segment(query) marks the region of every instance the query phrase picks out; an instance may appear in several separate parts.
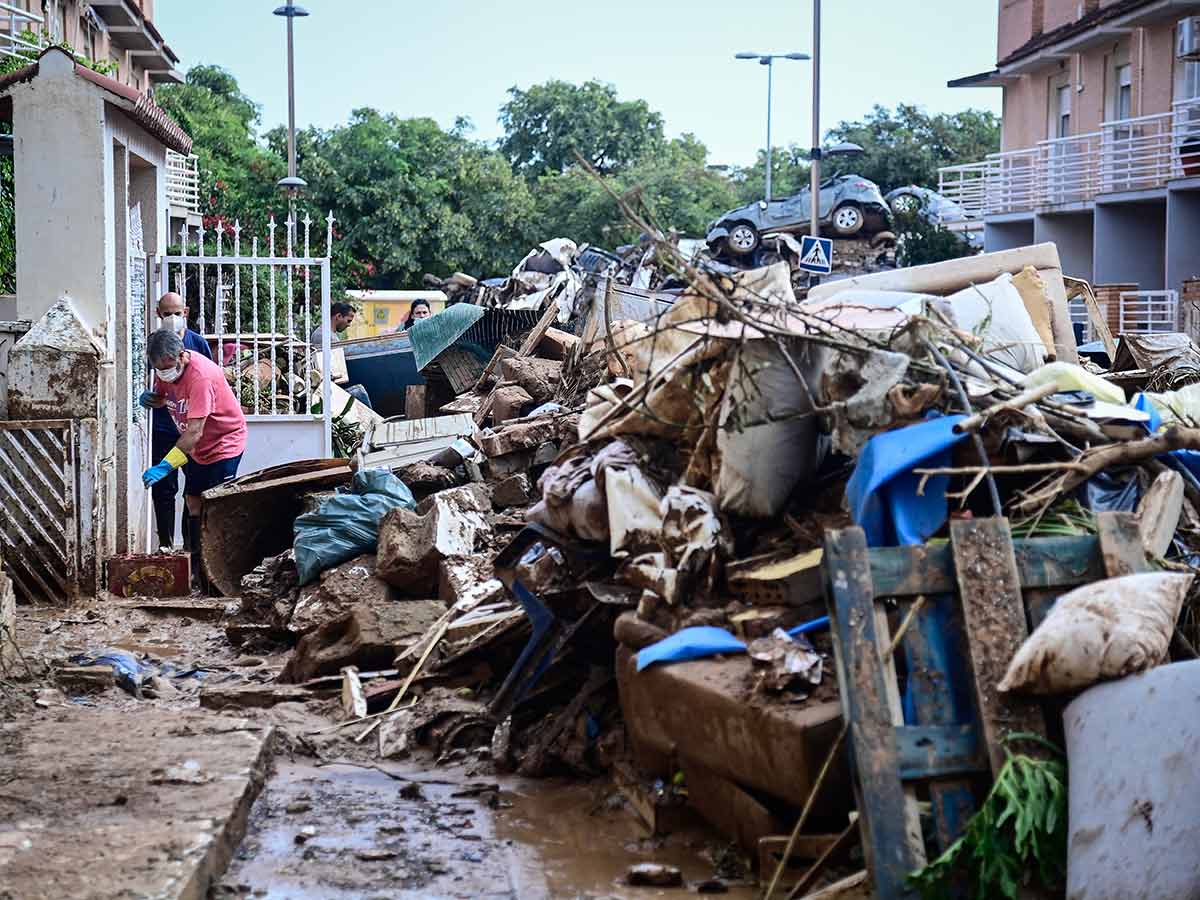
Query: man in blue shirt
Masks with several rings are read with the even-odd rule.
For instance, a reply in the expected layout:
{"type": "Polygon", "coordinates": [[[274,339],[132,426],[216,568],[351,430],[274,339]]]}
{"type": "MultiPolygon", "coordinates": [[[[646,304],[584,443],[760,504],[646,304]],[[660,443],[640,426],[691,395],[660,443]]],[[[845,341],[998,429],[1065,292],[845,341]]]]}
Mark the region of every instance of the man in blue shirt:
{"type": "MultiPolygon", "coordinates": [[[[157,309],[163,328],[170,329],[180,336],[185,349],[212,359],[211,350],[202,336],[187,327],[188,309],[179,293],[168,292],[159,299],[157,309]]],[[[172,547],[174,543],[174,517],[176,497],[178,490],[178,471],[174,470],[151,488],[159,546],[172,547]]],[[[152,448],[152,464],[158,464],[176,444],[180,436],[166,406],[153,409],[152,448]]],[[[185,509],[182,518],[184,546],[187,546],[188,517],[185,509]]]]}

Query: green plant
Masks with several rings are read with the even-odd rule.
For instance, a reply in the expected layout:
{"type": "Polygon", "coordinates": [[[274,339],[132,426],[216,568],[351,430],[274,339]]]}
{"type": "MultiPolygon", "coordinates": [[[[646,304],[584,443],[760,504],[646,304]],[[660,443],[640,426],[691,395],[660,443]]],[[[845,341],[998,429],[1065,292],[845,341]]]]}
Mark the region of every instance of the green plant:
{"type": "Polygon", "coordinates": [[[940,227],[929,219],[923,210],[893,211],[893,230],[897,236],[897,265],[907,267],[943,261],[973,255],[976,251],[957,233],[940,227]]]}
{"type": "Polygon", "coordinates": [[[1005,738],[1006,761],[985,801],[967,825],[964,834],[935,860],[908,878],[926,900],[951,896],[953,888],[965,874],[970,896],[1016,898],[1020,887],[1034,879],[1049,890],[1061,885],[1066,873],[1068,827],[1066,765],[1060,750],[1034,734],[1018,733],[1005,738]],[[1009,750],[1008,743],[1015,741],[1034,741],[1054,750],[1055,759],[1039,759],[1009,750]]]}

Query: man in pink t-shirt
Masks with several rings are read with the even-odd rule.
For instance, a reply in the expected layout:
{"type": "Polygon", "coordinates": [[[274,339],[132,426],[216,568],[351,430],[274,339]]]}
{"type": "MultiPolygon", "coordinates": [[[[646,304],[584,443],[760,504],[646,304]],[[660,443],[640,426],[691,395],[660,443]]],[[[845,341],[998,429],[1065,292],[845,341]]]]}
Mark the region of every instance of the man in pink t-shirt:
{"type": "Polygon", "coordinates": [[[244,415],[220,367],[201,355],[185,349],[178,335],[167,328],[150,334],[147,349],[149,360],[155,371],[154,392],[145,392],[139,401],[148,408],[167,407],[180,435],[178,441],[158,464],[146,470],[142,480],[147,488],[182,466],[185,478],[185,501],[189,518],[188,541],[196,570],[200,571],[200,516],[204,491],[235,478],[245,448],[247,431],[244,415]]]}

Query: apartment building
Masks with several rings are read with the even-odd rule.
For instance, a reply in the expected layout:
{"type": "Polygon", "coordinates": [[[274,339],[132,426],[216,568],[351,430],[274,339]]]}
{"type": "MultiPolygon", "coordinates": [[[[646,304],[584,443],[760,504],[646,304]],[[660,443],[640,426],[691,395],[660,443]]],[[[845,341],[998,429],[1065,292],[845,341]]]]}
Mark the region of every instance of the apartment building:
{"type": "Polygon", "coordinates": [[[0,0],[0,53],[10,53],[22,43],[19,36],[25,29],[48,34],[54,42],[66,41],[78,53],[95,60],[107,60],[116,67],[111,77],[144,93],[151,93],[155,83],[183,81],[176,67],[179,60],[153,23],[154,0],[0,0]]]}
{"type": "Polygon", "coordinates": [[[951,88],[998,88],[1003,91],[1002,149],[984,160],[941,170],[941,190],[965,204],[984,224],[986,249],[995,250],[1044,241],[1056,241],[1067,273],[1098,283],[1133,283],[1142,291],[1179,290],[1184,280],[1200,275],[1200,0],[1000,0],[996,68],[991,71],[950,81],[951,88]]]}

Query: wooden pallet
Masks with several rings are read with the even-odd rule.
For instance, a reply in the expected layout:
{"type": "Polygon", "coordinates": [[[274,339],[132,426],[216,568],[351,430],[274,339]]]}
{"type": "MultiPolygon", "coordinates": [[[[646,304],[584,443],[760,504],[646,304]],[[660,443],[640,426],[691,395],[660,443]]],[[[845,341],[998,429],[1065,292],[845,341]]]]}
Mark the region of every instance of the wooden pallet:
{"type": "Polygon", "coordinates": [[[917,786],[927,786],[935,828],[934,845],[939,854],[962,833],[982,794],[1004,762],[1003,737],[1014,732],[1046,733],[1046,718],[1038,700],[1000,693],[997,688],[1013,655],[1060,594],[1087,582],[1146,569],[1136,519],[1130,514],[1098,514],[1098,536],[1013,540],[1005,518],[951,521],[949,543],[869,549],[859,527],[829,533],[825,542],[825,562],[843,713],[847,719],[864,847],[877,898],[911,897],[905,877],[925,864],[927,857],[917,806],[917,786]],[[902,655],[907,676],[910,722],[904,717],[897,660],[902,655]],[[893,654],[892,623],[901,621],[923,597],[893,654]]]}

